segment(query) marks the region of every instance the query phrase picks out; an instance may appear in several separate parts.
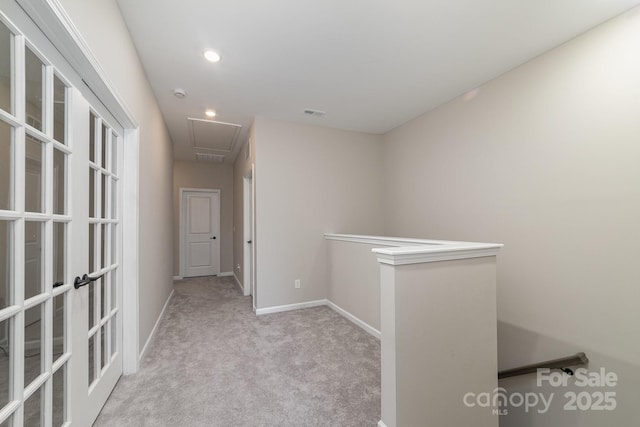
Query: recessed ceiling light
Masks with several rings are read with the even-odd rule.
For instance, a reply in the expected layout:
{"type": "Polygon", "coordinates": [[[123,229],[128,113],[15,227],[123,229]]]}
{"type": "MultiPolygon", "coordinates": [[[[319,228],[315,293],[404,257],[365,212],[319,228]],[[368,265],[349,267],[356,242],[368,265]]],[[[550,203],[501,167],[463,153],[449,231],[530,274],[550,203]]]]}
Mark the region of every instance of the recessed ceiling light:
{"type": "Polygon", "coordinates": [[[216,116],[216,112],[213,110],[206,110],[205,113],[206,116],[210,117],[214,117],[216,116]]]}
{"type": "Polygon", "coordinates": [[[211,49],[208,49],[204,51],[204,57],[209,61],[213,63],[219,62],[221,58],[219,54],[211,49]]]}

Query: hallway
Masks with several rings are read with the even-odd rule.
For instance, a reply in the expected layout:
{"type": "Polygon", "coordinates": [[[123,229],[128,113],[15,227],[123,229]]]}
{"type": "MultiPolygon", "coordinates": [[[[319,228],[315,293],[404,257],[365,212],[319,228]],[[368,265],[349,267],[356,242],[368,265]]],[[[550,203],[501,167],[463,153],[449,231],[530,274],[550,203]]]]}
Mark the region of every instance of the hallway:
{"type": "Polygon", "coordinates": [[[232,277],[184,279],[175,283],[175,293],[137,375],[121,378],[94,425],[99,427],[114,426],[375,426],[380,418],[380,342],[327,307],[321,307],[256,317],[251,310],[250,297],[243,297],[232,277]]]}

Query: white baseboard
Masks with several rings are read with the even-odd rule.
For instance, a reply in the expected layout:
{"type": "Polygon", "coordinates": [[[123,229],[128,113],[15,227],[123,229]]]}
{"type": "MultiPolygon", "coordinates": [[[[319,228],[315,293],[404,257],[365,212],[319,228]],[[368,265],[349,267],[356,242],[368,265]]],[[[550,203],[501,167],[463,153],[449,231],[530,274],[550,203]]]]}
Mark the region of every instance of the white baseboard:
{"type": "Polygon", "coordinates": [[[328,300],[326,305],[344,317],[363,329],[370,334],[380,340],[381,336],[380,331],[363,321],[347,311],[338,306],[334,303],[328,300]]]}
{"type": "MultiPolygon", "coordinates": [[[[222,272],[217,275],[219,277],[234,276],[234,273],[232,272],[222,272]]],[[[185,278],[182,276],[173,276],[173,280],[182,280],[185,278]]],[[[196,277],[198,277],[197,275],[196,277]]]]}
{"type": "Polygon", "coordinates": [[[277,306],[258,309],[254,308],[255,314],[258,315],[270,314],[308,308],[320,306],[327,306],[336,312],[352,322],[377,339],[381,339],[381,335],[380,331],[338,306],[334,303],[326,299],[318,300],[294,304],[277,306]]]}
{"type": "MultiPolygon", "coordinates": [[[[251,294],[250,289],[245,290],[245,286],[244,285],[237,276],[234,271],[234,275],[235,279],[243,294],[243,296],[250,296],[251,294]]],[[[255,307],[254,305],[253,311],[256,312],[255,307]]]]}
{"type": "Polygon", "coordinates": [[[142,360],[149,345],[156,333],[159,325],[164,316],[169,303],[174,295],[175,292],[172,288],[172,290],[164,305],[162,310],[153,328],[140,353],[139,357],[139,361],[143,361],[142,360]]]}
{"type": "Polygon", "coordinates": [[[386,425],[381,419],[378,423],[378,427],[386,427],[386,425]]]}
{"type": "Polygon", "coordinates": [[[276,313],[289,311],[320,306],[327,305],[327,299],[322,299],[324,300],[319,300],[300,303],[285,305],[256,309],[256,315],[260,315],[276,313]]]}
{"type": "Polygon", "coordinates": [[[240,289],[244,296],[244,289],[240,281],[237,276],[233,272],[233,276],[234,278],[236,283],[240,289]]]}

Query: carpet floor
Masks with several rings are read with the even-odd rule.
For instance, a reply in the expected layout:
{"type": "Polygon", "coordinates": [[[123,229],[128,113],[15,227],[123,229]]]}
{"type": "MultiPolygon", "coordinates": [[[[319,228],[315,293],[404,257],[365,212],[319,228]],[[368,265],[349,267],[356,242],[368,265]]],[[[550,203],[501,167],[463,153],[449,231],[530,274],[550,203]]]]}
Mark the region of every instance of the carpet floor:
{"type": "Polygon", "coordinates": [[[259,426],[299,427],[326,426],[376,426],[380,418],[380,342],[326,306],[255,317],[251,309],[251,297],[243,297],[232,277],[191,279],[175,282],[175,293],[142,362],[139,374],[121,378],[94,425],[98,427],[117,426],[218,426],[222,427],[259,426]]]}

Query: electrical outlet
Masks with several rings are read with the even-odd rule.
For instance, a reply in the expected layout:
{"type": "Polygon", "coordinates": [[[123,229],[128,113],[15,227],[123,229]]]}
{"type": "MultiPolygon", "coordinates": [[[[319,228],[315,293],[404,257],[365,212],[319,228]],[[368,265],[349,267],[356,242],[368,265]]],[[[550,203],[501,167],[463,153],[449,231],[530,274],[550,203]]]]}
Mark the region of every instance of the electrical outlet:
{"type": "Polygon", "coordinates": [[[301,285],[301,283],[300,279],[296,279],[295,282],[295,287],[296,289],[300,289],[301,285]]]}

